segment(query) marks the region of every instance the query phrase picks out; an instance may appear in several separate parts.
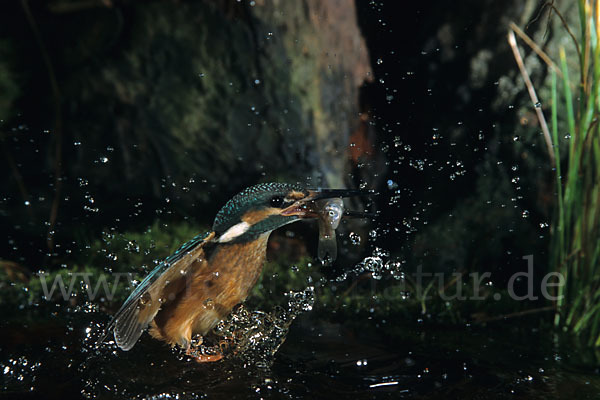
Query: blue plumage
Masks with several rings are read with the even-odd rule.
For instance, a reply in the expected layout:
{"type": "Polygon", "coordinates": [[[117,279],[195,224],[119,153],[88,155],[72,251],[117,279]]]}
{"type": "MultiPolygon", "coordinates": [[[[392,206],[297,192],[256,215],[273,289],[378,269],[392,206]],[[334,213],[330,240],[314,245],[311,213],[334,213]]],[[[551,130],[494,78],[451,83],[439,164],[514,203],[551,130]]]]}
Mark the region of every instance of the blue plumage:
{"type": "Polygon", "coordinates": [[[213,226],[213,230],[218,234],[222,233],[239,221],[241,216],[251,207],[256,204],[267,203],[268,199],[278,195],[283,196],[292,191],[304,192],[306,189],[302,186],[294,184],[284,183],[262,183],[245,189],[227,202],[216,215],[213,226]]]}
{"type": "Polygon", "coordinates": [[[138,300],[146,289],[165,271],[172,265],[175,263],[191,250],[206,239],[211,232],[205,232],[196,236],[181,246],[171,255],[164,260],[153,270],[149,274],[134,290],[127,299],[121,308],[125,308],[130,303],[138,300]]]}

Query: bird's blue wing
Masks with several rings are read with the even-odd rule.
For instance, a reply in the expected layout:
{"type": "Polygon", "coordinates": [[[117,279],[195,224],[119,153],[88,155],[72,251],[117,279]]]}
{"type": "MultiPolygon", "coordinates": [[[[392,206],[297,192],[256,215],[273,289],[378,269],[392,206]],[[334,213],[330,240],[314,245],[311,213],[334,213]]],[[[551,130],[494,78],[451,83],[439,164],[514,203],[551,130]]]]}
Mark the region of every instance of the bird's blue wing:
{"type": "Polygon", "coordinates": [[[185,243],[172,254],[164,260],[153,270],[148,275],[135,289],[116,313],[98,342],[103,342],[110,331],[113,329],[116,343],[122,350],[128,350],[133,347],[154,316],[154,314],[140,320],[139,316],[140,312],[139,301],[142,297],[158,279],[187,254],[193,250],[204,245],[213,236],[213,232],[208,232],[198,235],[185,243]]]}
{"type": "Polygon", "coordinates": [[[184,244],[171,255],[164,260],[148,274],[148,275],[135,289],[126,300],[122,307],[122,308],[132,302],[136,302],[141,297],[148,287],[158,279],[166,270],[180,259],[191,250],[195,248],[199,245],[203,245],[205,239],[209,236],[211,232],[206,232],[196,236],[184,244]]]}

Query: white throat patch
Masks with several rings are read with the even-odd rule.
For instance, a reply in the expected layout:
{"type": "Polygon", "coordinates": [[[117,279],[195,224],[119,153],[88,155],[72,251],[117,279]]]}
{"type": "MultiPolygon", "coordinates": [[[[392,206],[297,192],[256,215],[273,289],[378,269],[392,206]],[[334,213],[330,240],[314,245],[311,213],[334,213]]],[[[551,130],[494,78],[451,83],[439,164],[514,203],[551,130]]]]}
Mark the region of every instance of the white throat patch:
{"type": "Polygon", "coordinates": [[[251,225],[246,222],[241,222],[231,227],[219,237],[218,242],[223,243],[228,242],[240,236],[246,232],[251,226],[251,225]]]}

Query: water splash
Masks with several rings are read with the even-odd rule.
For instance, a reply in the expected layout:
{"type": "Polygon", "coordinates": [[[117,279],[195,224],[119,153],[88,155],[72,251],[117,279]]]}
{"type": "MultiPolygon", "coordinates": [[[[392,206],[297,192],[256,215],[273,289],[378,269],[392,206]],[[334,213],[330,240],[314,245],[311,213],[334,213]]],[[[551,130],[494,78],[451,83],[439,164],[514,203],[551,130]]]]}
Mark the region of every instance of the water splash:
{"type": "Polygon", "coordinates": [[[16,388],[24,389],[32,391],[35,389],[35,382],[27,378],[36,374],[36,371],[42,366],[42,362],[29,360],[25,355],[13,358],[8,358],[6,361],[0,362],[0,370],[2,373],[4,383],[2,386],[3,391],[9,390],[9,388],[13,390],[16,388]]]}
{"type": "Polygon", "coordinates": [[[315,290],[313,286],[307,286],[304,290],[296,291],[290,291],[285,294],[288,299],[287,307],[276,307],[270,312],[258,310],[249,310],[244,304],[240,305],[224,320],[219,323],[213,332],[217,338],[217,344],[208,343],[199,345],[199,352],[203,354],[214,354],[222,350],[228,358],[232,358],[261,367],[269,367],[273,361],[273,357],[284,342],[292,322],[301,314],[312,310],[315,300],[315,290]]]}
{"type": "Polygon", "coordinates": [[[405,275],[403,266],[406,260],[402,260],[390,258],[390,252],[386,250],[376,247],[373,251],[371,255],[366,257],[355,265],[352,269],[346,271],[337,277],[334,281],[341,282],[347,280],[350,275],[360,275],[368,272],[374,280],[379,280],[388,274],[396,280],[405,280],[405,275]]]}

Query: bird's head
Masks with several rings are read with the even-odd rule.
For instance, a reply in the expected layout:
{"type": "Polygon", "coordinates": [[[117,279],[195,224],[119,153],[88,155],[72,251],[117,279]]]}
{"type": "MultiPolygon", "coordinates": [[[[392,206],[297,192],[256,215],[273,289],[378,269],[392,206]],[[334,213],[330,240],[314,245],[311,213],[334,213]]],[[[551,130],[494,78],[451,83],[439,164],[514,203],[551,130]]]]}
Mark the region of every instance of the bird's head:
{"type": "Polygon", "coordinates": [[[287,224],[303,219],[317,218],[312,206],[315,200],[337,197],[345,197],[364,193],[356,190],[333,190],[321,189],[311,190],[297,184],[277,183],[263,183],[247,188],[226,203],[224,207],[218,212],[213,225],[213,230],[216,234],[217,241],[224,243],[249,241],[287,224]]]}

